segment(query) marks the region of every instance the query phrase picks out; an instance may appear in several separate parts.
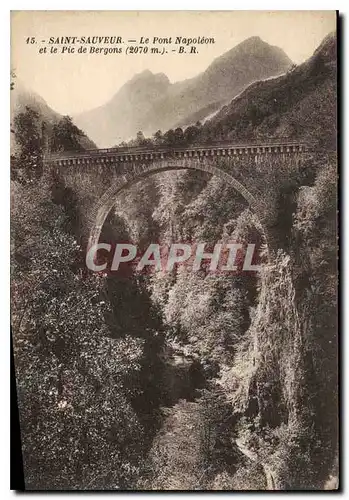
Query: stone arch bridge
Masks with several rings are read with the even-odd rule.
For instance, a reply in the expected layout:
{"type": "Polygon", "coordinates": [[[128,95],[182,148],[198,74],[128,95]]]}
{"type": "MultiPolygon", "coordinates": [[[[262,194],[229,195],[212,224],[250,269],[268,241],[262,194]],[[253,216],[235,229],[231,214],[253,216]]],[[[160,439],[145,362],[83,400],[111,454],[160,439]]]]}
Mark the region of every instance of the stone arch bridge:
{"type": "Polygon", "coordinates": [[[299,142],[281,141],[272,143],[244,144],[223,143],[189,147],[157,148],[123,148],[97,149],[80,152],[67,152],[48,155],[44,157],[44,170],[49,170],[69,188],[73,190],[79,200],[80,222],[84,239],[88,246],[97,243],[104,223],[115,202],[117,196],[120,191],[153,174],[165,171],[184,169],[193,169],[216,175],[235,188],[244,198],[252,210],[256,213],[263,228],[269,249],[277,247],[274,238],[272,228],[276,216],[271,193],[266,195],[273,172],[287,165],[292,169],[298,167],[305,155],[309,154],[311,148],[307,144],[299,142]],[[260,188],[264,181],[266,190],[260,188]]]}

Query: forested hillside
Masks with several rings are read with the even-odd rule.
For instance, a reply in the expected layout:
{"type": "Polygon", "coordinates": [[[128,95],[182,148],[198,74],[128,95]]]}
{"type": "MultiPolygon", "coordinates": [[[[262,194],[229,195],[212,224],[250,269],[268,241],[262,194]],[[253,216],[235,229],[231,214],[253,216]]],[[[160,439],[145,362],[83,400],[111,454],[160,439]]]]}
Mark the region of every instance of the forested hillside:
{"type": "Polygon", "coordinates": [[[255,83],[227,106],[223,107],[217,115],[203,127],[200,139],[205,140],[236,139],[252,139],[257,140],[274,137],[283,137],[315,141],[319,145],[335,148],[336,140],[336,85],[337,81],[336,66],[336,35],[330,34],[325,39],[311,58],[279,78],[255,83]]]}
{"type": "Polygon", "coordinates": [[[11,146],[11,178],[17,178],[22,182],[31,178],[38,178],[42,173],[42,157],[45,152],[80,151],[97,147],[75,124],[69,116],[63,116],[53,111],[41,97],[27,89],[14,77],[11,86],[11,132],[10,136],[11,146]]]}
{"type": "MultiPolygon", "coordinates": [[[[191,272],[183,266],[171,272],[133,273],[106,276],[87,272],[77,213],[77,195],[42,169],[43,140],[34,110],[25,110],[21,123],[36,151],[34,158],[22,143],[23,174],[12,179],[12,314],[18,397],[27,489],[253,490],[258,489],[335,489],[338,472],[337,279],[337,170],[333,124],[336,101],[336,72],[335,37],[330,35],[308,61],[278,79],[253,84],[206,124],[159,133],[144,144],[194,144],[209,140],[288,137],[310,139],[321,146],[320,153],[313,153],[302,166],[292,160],[281,169],[276,159],[268,165],[267,190],[278,203],[277,227],[279,250],[258,274],[191,272]]],[[[102,238],[107,241],[131,241],[144,248],[151,242],[218,242],[231,241],[264,243],[260,224],[241,196],[215,176],[188,171],[157,174],[121,193],[103,229],[102,238]]],[[[50,147],[68,149],[76,138],[76,130],[68,127],[63,135],[52,128],[50,147]]],[[[138,142],[148,141],[139,133],[138,142]]]]}

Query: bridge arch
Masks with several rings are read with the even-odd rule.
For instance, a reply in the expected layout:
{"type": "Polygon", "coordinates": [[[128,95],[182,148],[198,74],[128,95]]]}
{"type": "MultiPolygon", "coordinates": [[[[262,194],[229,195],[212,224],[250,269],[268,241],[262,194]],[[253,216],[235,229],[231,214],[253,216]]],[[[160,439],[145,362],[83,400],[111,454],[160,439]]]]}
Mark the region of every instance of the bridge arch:
{"type": "Polygon", "coordinates": [[[254,197],[247,188],[238,181],[229,173],[217,167],[199,162],[189,162],[184,165],[174,164],[169,163],[160,165],[155,163],[136,165],[131,171],[116,178],[113,183],[104,193],[93,208],[90,214],[90,230],[88,244],[88,248],[98,243],[103,226],[108,215],[115,204],[115,197],[123,190],[154,174],[165,171],[184,170],[192,170],[203,171],[215,175],[229,184],[234,187],[237,192],[241,194],[255,213],[261,225],[267,243],[268,245],[268,235],[265,227],[261,219],[261,211],[264,207],[264,203],[254,197]]]}

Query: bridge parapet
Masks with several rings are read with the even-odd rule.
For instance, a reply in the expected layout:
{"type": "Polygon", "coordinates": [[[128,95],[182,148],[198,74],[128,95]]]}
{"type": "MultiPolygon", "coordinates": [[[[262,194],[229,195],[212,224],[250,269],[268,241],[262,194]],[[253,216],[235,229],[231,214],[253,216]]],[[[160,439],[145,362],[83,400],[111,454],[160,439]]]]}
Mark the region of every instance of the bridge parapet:
{"type": "Polygon", "coordinates": [[[57,166],[82,165],[87,165],[94,164],[101,165],[113,163],[155,161],[167,159],[192,158],[230,157],[248,155],[252,156],[277,155],[290,155],[308,152],[310,148],[306,143],[296,142],[276,142],[278,143],[208,145],[196,146],[185,148],[159,148],[155,149],[137,148],[117,148],[88,150],[81,152],[68,152],[51,154],[44,157],[44,164],[53,164],[57,166]]]}

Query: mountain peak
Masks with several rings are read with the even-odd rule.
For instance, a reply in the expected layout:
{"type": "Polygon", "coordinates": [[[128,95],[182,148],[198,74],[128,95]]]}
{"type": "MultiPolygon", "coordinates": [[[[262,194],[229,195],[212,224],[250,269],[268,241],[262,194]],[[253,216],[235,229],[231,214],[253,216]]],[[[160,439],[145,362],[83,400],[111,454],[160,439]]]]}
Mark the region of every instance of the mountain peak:
{"type": "Polygon", "coordinates": [[[141,72],[134,75],[129,82],[129,83],[140,82],[144,83],[153,82],[168,84],[170,83],[168,77],[163,73],[153,73],[148,69],[146,69],[141,72]]]}
{"type": "Polygon", "coordinates": [[[146,79],[151,77],[155,75],[148,69],[146,69],[139,73],[137,73],[131,78],[131,82],[133,80],[143,79],[146,79]]]}
{"type": "MultiPolygon", "coordinates": [[[[209,68],[224,65],[224,66],[232,64],[240,66],[245,64],[247,58],[251,60],[254,59],[260,63],[264,60],[269,65],[274,66],[277,74],[279,74],[286,71],[292,64],[292,61],[282,49],[276,46],[272,46],[263,40],[258,36],[253,36],[243,41],[219,57],[215,59],[209,68]]],[[[270,72],[273,73],[274,69],[270,72]]]]}
{"type": "Polygon", "coordinates": [[[276,58],[285,63],[289,66],[293,63],[287,55],[280,47],[271,45],[262,39],[258,36],[253,36],[243,41],[232,49],[227,53],[238,54],[245,54],[276,58]]]}
{"type": "Polygon", "coordinates": [[[251,83],[285,73],[292,63],[285,53],[279,47],[273,47],[265,42],[258,36],[252,36],[213,61],[211,65],[202,73],[193,78],[172,85],[166,75],[162,73],[153,74],[149,69],[137,74],[122,87],[108,103],[94,111],[87,112],[75,118],[79,127],[83,129],[97,142],[103,147],[109,146],[134,137],[138,131],[142,130],[144,134],[149,135],[160,129],[164,131],[174,127],[186,117],[191,116],[204,108],[216,110],[218,103],[228,102],[237,95],[251,83]]]}
{"type": "Polygon", "coordinates": [[[260,44],[264,44],[267,42],[265,42],[258,36],[252,36],[243,41],[239,44],[238,43],[237,48],[239,45],[243,45],[247,46],[248,45],[252,45],[260,43],[260,44]]]}
{"type": "Polygon", "coordinates": [[[334,32],[330,32],[322,41],[318,48],[314,51],[314,56],[320,55],[329,61],[332,60],[336,60],[337,42],[336,33],[334,32]]]}

